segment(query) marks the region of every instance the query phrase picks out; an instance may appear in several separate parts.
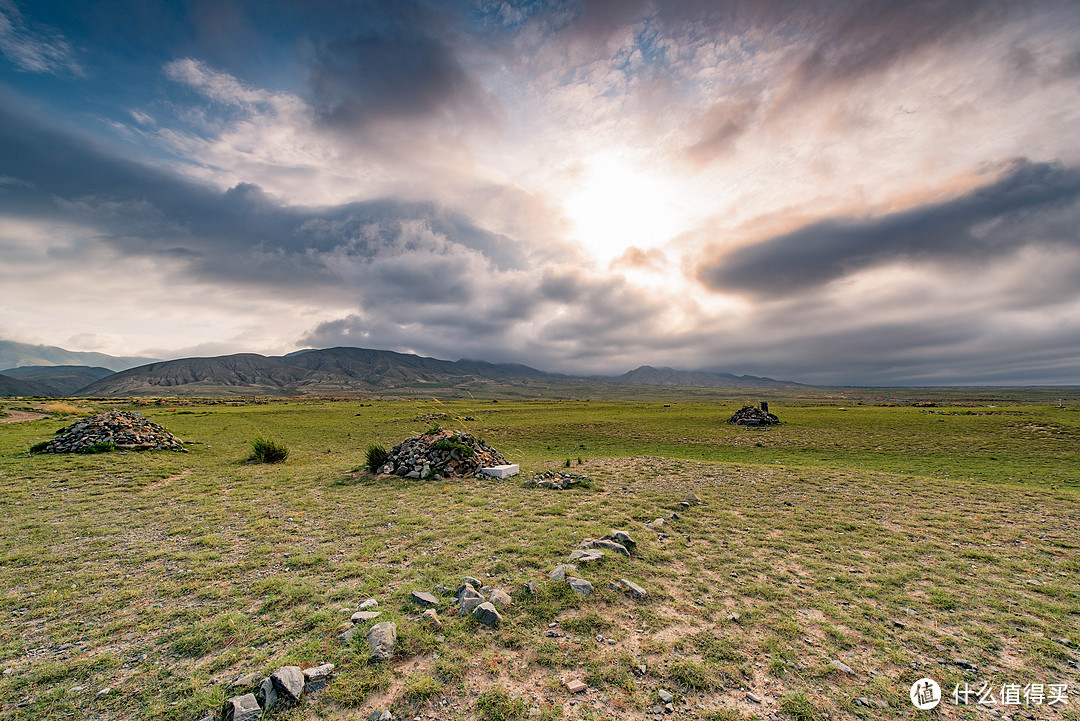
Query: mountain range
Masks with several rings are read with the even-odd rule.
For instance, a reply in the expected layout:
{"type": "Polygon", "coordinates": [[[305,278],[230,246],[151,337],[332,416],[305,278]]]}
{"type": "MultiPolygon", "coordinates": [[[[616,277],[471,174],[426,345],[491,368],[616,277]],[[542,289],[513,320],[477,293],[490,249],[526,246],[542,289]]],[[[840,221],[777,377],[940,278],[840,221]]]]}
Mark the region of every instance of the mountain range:
{"type": "Polygon", "coordinates": [[[418,395],[427,393],[482,394],[513,391],[517,395],[541,394],[546,387],[586,382],[631,385],[718,387],[797,387],[801,384],[765,378],[644,366],[615,378],[579,378],[547,373],[521,364],[499,364],[467,359],[449,361],[390,351],[354,348],[306,349],[282,356],[267,356],[251,353],[151,362],[112,373],[108,366],[21,366],[0,372],[0,395],[23,395],[113,397],[119,396],[338,395],[371,394],[418,395]]]}

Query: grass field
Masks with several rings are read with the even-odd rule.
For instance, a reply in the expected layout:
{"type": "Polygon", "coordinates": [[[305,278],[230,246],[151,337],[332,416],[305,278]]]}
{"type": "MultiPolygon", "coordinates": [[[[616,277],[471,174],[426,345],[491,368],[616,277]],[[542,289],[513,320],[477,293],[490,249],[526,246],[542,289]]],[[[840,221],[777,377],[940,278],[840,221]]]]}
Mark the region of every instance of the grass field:
{"type": "Polygon", "coordinates": [[[1015,718],[1080,719],[1080,406],[1017,394],[923,407],[882,405],[871,393],[803,398],[767,397],[783,425],[756,431],[725,424],[742,399],[703,392],[655,391],[632,400],[285,401],[203,405],[187,401],[135,408],[188,442],[189,453],[111,453],[67,456],[29,455],[26,450],[81,414],[127,403],[82,400],[53,406],[47,419],[0,424],[0,669],[0,718],[200,719],[217,711],[241,673],[267,674],[284,663],[336,663],[336,676],[323,691],[276,719],[364,719],[373,710],[390,709],[398,719],[653,718],[661,688],[674,694],[672,719],[811,719],[992,718],[993,710],[1015,718]],[[518,479],[425,482],[373,477],[360,470],[368,444],[392,445],[435,424],[475,433],[523,468],[518,479]],[[515,598],[502,627],[494,631],[445,615],[438,635],[419,622],[408,592],[457,585],[463,575],[477,576],[515,598]],[[1065,684],[1068,704],[941,706],[931,713],[916,710],[907,697],[914,680],[933,677],[950,696],[955,685],[1065,684]],[[622,528],[638,539],[639,556],[580,569],[598,592],[583,600],[546,575],[579,541],[622,528]],[[337,643],[351,610],[370,596],[399,628],[398,652],[392,663],[368,664],[359,648],[337,643]],[[594,480],[593,487],[560,492],[521,487],[534,471],[567,467],[594,480]],[[288,445],[284,464],[246,464],[256,436],[288,445]],[[607,587],[622,576],[645,586],[649,598],[638,602],[607,587]],[[571,696],[560,683],[582,678],[590,690],[571,696]],[[675,512],[663,536],[645,524],[675,512]],[[706,504],[683,509],[678,502],[692,491],[706,504]],[[532,599],[520,590],[527,580],[541,587],[532,599]]]}

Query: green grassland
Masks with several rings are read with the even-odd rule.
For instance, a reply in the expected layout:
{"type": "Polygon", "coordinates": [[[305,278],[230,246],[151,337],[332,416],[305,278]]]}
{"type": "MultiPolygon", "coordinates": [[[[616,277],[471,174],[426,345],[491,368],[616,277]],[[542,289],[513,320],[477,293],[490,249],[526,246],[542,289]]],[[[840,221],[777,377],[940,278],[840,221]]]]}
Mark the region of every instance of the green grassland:
{"type": "MultiPolygon", "coordinates": [[[[933,407],[914,407],[925,391],[854,391],[761,394],[784,424],[757,431],[724,423],[748,396],[696,390],[651,389],[587,399],[301,400],[217,403],[78,400],[52,406],[48,419],[0,425],[0,718],[199,719],[219,709],[233,679],[248,672],[266,674],[286,663],[336,663],[336,676],[322,692],[273,717],[292,720],[365,718],[373,710],[390,709],[397,718],[587,718],[651,719],[662,688],[676,695],[674,718],[688,719],[887,719],[928,717],[907,700],[911,683],[928,675],[950,691],[955,684],[1068,684],[1070,703],[1028,708],[1037,718],[1080,719],[1080,403],[1057,404],[1053,391],[997,391],[980,398],[940,390],[933,407]],[[361,469],[368,444],[392,445],[435,424],[476,434],[523,468],[517,479],[416,481],[371,476],[361,469]],[[27,451],[79,415],[107,408],[136,409],[185,440],[190,452],[31,455],[27,451]],[[440,633],[421,624],[408,592],[455,585],[468,574],[508,591],[515,600],[497,631],[444,615],[440,633]],[[585,536],[597,537],[619,527],[637,538],[640,554],[579,569],[598,590],[583,600],[546,575],[585,536]],[[369,664],[359,646],[341,646],[335,637],[350,624],[342,611],[370,596],[399,628],[398,652],[391,663],[369,664]],[[522,487],[523,478],[567,467],[594,480],[592,487],[560,492],[522,487]],[[290,452],[283,464],[246,464],[257,436],[284,444],[290,452]],[[607,585],[621,576],[645,586],[649,598],[636,602],[607,585]],[[572,697],[560,683],[583,678],[590,690],[572,697]],[[662,536],[645,524],[677,512],[662,536]],[[706,503],[686,509],[678,502],[691,491],[706,503]],[[531,598],[520,589],[529,580],[540,588],[531,598]],[[551,622],[563,636],[545,636],[551,622]]],[[[933,713],[940,718],[989,718],[987,707],[946,705],[933,713]]]]}

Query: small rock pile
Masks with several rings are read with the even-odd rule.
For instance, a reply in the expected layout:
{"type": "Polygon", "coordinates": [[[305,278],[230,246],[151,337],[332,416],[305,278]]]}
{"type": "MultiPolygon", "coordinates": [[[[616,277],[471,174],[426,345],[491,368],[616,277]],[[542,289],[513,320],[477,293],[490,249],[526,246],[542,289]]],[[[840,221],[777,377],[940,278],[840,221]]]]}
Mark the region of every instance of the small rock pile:
{"type": "MultiPolygon", "coordinates": [[[[287,666],[279,668],[270,676],[262,679],[258,684],[255,692],[232,697],[226,700],[221,712],[221,721],[258,721],[264,715],[279,707],[285,707],[298,703],[305,691],[312,692],[325,686],[327,679],[333,674],[334,664],[329,663],[303,669],[297,666],[287,666]]],[[[242,676],[231,685],[235,688],[253,685],[257,676],[253,674],[248,676],[242,676]]],[[[202,721],[212,721],[213,717],[207,717],[202,721]]]]}
{"type": "MultiPolygon", "coordinates": [[[[558,563],[549,574],[549,579],[557,581],[565,581],[575,593],[584,597],[590,596],[595,589],[590,581],[571,575],[577,572],[577,564],[587,565],[601,562],[605,556],[605,550],[627,557],[636,555],[637,544],[625,530],[614,530],[598,539],[585,538],[571,552],[566,562],[558,563]]],[[[624,578],[610,581],[609,586],[612,590],[625,592],[637,599],[644,599],[647,595],[647,591],[637,584],[624,578]]]]}
{"type": "Polygon", "coordinates": [[[187,452],[181,440],[161,426],[148,420],[138,412],[107,411],[79,421],[57,431],[56,437],[45,445],[34,449],[37,453],[73,453],[86,452],[97,444],[111,443],[122,450],[167,450],[187,452]]]}
{"type": "Polygon", "coordinates": [[[552,471],[548,470],[534,474],[533,478],[524,483],[524,487],[536,487],[555,490],[563,490],[576,487],[592,487],[592,480],[586,476],[565,472],[552,471]]]}
{"type": "Polygon", "coordinates": [[[777,416],[762,409],[752,406],[744,406],[737,411],[728,419],[727,423],[748,426],[765,426],[778,424],[781,422],[777,416]]]}
{"type": "Polygon", "coordinates": [[[409,478],[463,477],[476,474],[481,468],[507,464],[506,460],[499,452],[471,434],[444,430],[431,433],[425,433],[409,438],[391,449],[386,463],[377,471],[381,474],[393,474],[409,478]]]}

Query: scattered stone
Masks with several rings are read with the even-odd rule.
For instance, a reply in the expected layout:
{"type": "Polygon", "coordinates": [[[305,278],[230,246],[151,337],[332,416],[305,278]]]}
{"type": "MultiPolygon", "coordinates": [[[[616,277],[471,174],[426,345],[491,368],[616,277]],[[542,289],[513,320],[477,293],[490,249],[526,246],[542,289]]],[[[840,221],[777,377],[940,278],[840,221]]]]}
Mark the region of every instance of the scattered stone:
{"type": "Polygon", "coordinates": [[[593,549],[608,550],[629,557],[630,553],[627,548],[620,543],[609,539],[594,539],[586,538],[578,545],[578,549],[593,549]]]}
{"type": "Polygon", "coordinates": [[[665,689],[658,689],[658,695],[663,703],[670,703],[674,700],[674,696],[670,692],[665,689]]]}
{"type": "Polygon", "coordinates": [[[577,567],[573,564],[559,563],[555,567],[549,574],[549,578],[552,580],[566,580],[568,573],[572,573],[577,571],[577,567]]]}
{"type": "Polygon", "coordinates": [[[262,680],[256,693],[256,698],[259,705],[263,710],[268,712],[274,709],[278,703],[278,694],[277,689],[272,679],[268,677],[262,680]]]}
{"type": "Polygon", "coordinates": [[[387,461],[378,472],[413,478],[454,477],[475,476],[481,468],[507,466],[506,460],[499,452],[471,434],[438,429],[435,433],[424,433],[407,439],[390,450],[387,461]]]}
{"type": "Polygon", "coordinates": [[[354,623],[359,623],[369,621],[381,616],[381,611],[358,611],[349,618],[354,623]]]}
{"type": "Polygon", "coordinates": [[[422,613],[421,618],[425,620],[428,625],[435,630],[442,630],[443,626],[434,608],[429,608],[422,613]]]}
{"type": "Polygon", "coordinates": [[[500,610],[504,610],[510,606],[512,602],[511,597],[505,592],[498,589],[493,589],[488,596],[489,600],[494,606],[500,610]]]}
{"type": "Polygon", "coordinates": [[[489,627],[496,627],[501,623],[502,618],[495,606],[489,602],[485,602],[480,604],[473,610],[472,615],[480,623],[489,627]]]}
{"type": "Polygon", "coordinates": [[[359,605],[358,610],[363,610],[376,607],[378,606],[378,602],[374,599],[369,598],[364,601],[359,605]]]}
{"type": "Polygon", "coordinates": [[[106,696],[112,691],[111,687],[105,687],[97,692],[96,697],[99,698],[106,696]]]}
{"type": "Polygon", "coordinates": [[[565,490],[577,487],[590,487],[594,484],[591,479],[586,476],[567,472],[553,471],[549,470],[534,474],[533,478],[525,483],[524,487],[534,487],[553,490],[565,490]]]}
{"type": "Polygon", "coordinates": [[[250,673],[239,676],[230,683],[229,688],[237,688],[250,687],[255,684],[258,679],[258,674],[254,673],[250,673]]]}
{"type": "Polygon", "coordinates": [[[753,693],[748,691],[745,695],[748,700],[756,704],[762,704],[763,702],[762,698],[753,693]]]}
{"type": "Polygon", "coordinates": [[[392,622],[381,622],[373,626],[367,634],[367,641],[372,660],[388,660],[392,658],[395,650],[397,633],[396,624],[392,622]]]}
{"type": "Polygon", "coordinates": [[[666,519],[662,518],[656,518],[650,525],[655,529],[663,528],[666,524],[666,519]]]}
{"type": "Polygon", "coordinates": [[[829,664],[829,669],[838,671],[845,674],[854,676],[855,672],[849,665],[837,660],[832,660],[829,664]]]}
{"type": "Polygon", "coordinates": [[[590,596],[594,589],[593,585],[586,580],[580,578],[567,576],[566,579],[570,586],[572,591],[584,597],[590,596]]]}
{"type": "Polygon", "coordinates": [[[411,591],[411,598],[413,603],[425,608],[429,608],[438,606],[440,602],[438,598],[431,593],[419,591],[411,591]]]}
{"type": "Polygon", "coordinates": [[[664,711],[669,714],[674,713],[674,706],[672,703],[668,703],[664,705],[664,711]]]}
{"type": "Polygon", "coordinates": [[[609,586],[612,590],[619,591],[624,591],[628,593],[636,599],[644,599],[647,595],[647,591],[637,584],[624,578],[610,582],[609,586]]]}
{"type": "Polygon", "coordinates": [[[683,502],[692,505],[704,505],[704,503],[695,493],[691,492],[684,497],[683,502]]]}
{"type": "MultiPolygon", "coordinates": [[[[481,581],[473,577],[465,576],[462,580],[462,585],[466,584],[470,585],[475,589],[481,588],[484,585],[481,581]]],[[[459,588],[458,592],[460,595],[461,588],[459,588]]]]}
{"type": "Polygon", "coordinates": [[[144,418],[141,413],[124,411],[107,411],[78,421],[57,431],[57,435],[37,452],[46,453],[72,453],[89,452],[94,445],[110,443],[123,450],[168,450],[180,452],[188,452],[181,440],[163,427],[144,418]]]}
{"type": "Polygon", "coordinates": [[[644,677],[647,673],[647,666],[644,664],[640,664],[631,669],[634,676],[640,677],[644,677]]]}
{"type": "Polygon", "coordinates": [[[617,542],[627,549],[631,555],[632,554],[636,553],[636,543],[626,531],[620,530],[614,530],[609,534],[604,536],[601,540],[613,540],[617,542]]]}
{"type": "Polygon", "coordinates": [[[470,584],[466,584],[458,590],[458,600],[459,608],[458,615],[463,616],[469,615],[480,605],[486,602],[485,597],[470,584]]]}
{"type": "Polygon", "coordinates": [[[976,671],[977,669],[977,665],[970,661],[966,659],[960,658],[952,658],[949,662],[954,665],[959,666],[967,670],[976,671]]]}
{"type": "Polygon", "coordinates": [[[221,715],[223,721],[258,721],[261,715],[262,711],[254,694],[249,693],[244,695],[231,698],[226,701],[223,706],[221,715]]]}
{"type": "Polygon", "coordinates": [[[304,672],[297,666],[286,666],[280,668],[273,673],[270,678],[279,694],[284,696],[293,701],[299,700],[303,692],[305,681],[304,672]]]}
{"type": "Polygon", "coordinates": [[[568,557],[568,561],[576,561],[583,564],[595,562],[602,560],[605,554],[602,550],[588,549],[574,549],[568,557]]]}
{"type": "Polygon", "coordinates": [[[392,721],[394,717],[389,710],[383,710],[381,711],[377,710],[369,714],[368,721],[392,721]]]}
{"type": "Polygon", "coordinates": [[[522,589],[525,594],[530,597],[535,596],[540,592],[540,588],[535,582],[531,580],[523,584],[522,589]]]}
{"type": "Polygon", "coordinates": [[[573,679],[565,682],[564,685],[569,692],[573,694],[584,692],[588,687],[584,682],[578,679],[573,679]]]}
{"type": "Polygon", "coordinates": [[[338,637],[339,642],[343,645],[349,645],[355,637],[359,636],[363,631],[363,627],[355,624],[353,627],[339,634],[338,637]]]}
{"type": "Polygon", "coordinates": [[[335,666],[333,663],[326,663],[315,667],[311,667],[303,670],[303,676],[307,682],[318,680],[330,677],[333,673],[335,666]]]}

